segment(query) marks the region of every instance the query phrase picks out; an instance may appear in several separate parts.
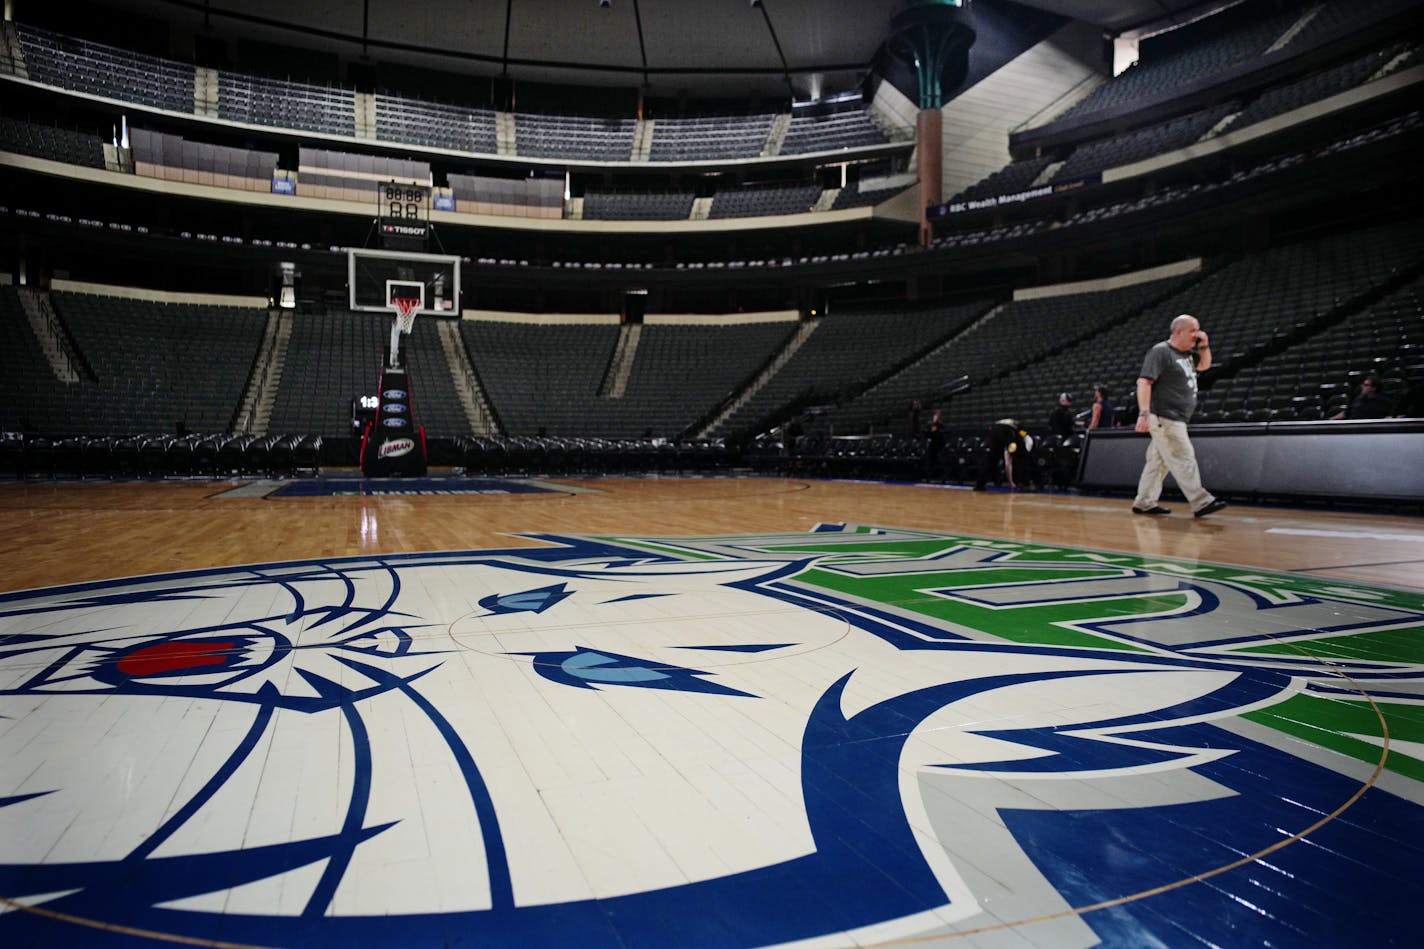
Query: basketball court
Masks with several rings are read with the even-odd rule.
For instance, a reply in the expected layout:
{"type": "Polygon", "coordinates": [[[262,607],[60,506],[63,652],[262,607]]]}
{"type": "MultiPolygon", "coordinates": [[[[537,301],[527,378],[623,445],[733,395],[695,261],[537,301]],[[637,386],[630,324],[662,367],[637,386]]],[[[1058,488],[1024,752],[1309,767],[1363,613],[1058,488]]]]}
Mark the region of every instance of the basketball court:
{"type": "Polygon", "coordinates": [[[299,496],[223,482],[0,484],[5,593],[0,598],[0,940],[6,945],[388,946],[392,945],[823,946],[1359,945],[1413,942],[1408,905],[1424,896],[1424,651],[1424,529],[1418,517],[1239,505],[1208,519],[1131,517],[1125,499],[729,476],[725,478],[546,480],[537,491],[299,496]]]}

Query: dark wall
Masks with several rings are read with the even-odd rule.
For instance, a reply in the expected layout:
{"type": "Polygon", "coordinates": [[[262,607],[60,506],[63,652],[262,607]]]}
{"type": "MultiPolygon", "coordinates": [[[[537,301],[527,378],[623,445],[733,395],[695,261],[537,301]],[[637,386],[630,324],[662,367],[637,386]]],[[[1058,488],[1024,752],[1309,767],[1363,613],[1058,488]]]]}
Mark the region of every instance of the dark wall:
{"type": "Polygon", "coordinates": [[[65,0],[57,3],[39,2],[35,0],[17,0],[14,18],[19,22],[63,34],[136,51],[150,55],[173,57],[169,23],[126,11],[120,13],[106,5],[80,0],[65,0]]]}

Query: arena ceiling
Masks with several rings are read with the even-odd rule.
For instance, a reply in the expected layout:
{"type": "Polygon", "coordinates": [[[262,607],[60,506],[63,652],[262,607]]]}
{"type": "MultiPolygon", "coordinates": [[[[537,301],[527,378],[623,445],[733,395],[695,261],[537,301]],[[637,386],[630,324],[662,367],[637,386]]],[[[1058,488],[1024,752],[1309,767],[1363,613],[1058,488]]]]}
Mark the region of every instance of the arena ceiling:
{"type": "MultiPolygon", "coordinates": [[[[373,58],[456,71],[571,84],[640,86],[664,93],[680,89],[703,95],[784,94],[789,76],[798,98],[855,87],[890,30],[891,19],[908,0],[749,0],[304,0],[108,0],[108,5],[208,33],[329,50],[351,58],[364,52],[373,58]]],[[[1202,0],[1022,0],[1025,5],[1118,32],[1185,16],[1188,11],[1210,5],[1202,0]]],[[[1010,0],[978,0],[1011,9],[1010,0]]]]}

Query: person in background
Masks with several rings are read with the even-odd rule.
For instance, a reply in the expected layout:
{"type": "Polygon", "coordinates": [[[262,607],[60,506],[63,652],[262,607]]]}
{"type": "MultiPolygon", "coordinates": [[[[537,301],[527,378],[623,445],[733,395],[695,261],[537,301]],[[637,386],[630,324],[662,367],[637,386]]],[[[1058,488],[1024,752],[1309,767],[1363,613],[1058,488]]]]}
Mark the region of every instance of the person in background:
{"type": "Polygon", "coordinates": [[[1106,429],[1114,427],[1115,417],[1115,407],[1111,400],[1109,389],[1101,383],[1095,383],[1093,387],[1094,393],[1094,402],[1092,408],[1092,413],[1087,426],[1089,430],[1102,428],[1106,429]]]}
{"type": "Polygon", "coordinates": [[[1330,417],[1334,420],[1382,419],[1390,415],[1391,401],[1384,393],[1380,378],[1371,372],[1362,380],[1359,394],[1352,400],[1347,408],[1330,417]]]}
{"type": "Polygon", "coordinates": [[[1169,339],[1157,343],[1147,352],[1137,384],[1138,417],[1135,431],[1150,434],[1151,438],[1132,511],[1136,514],[1156,516],[1169,514],[1170,510],[1158,504],[1166,474],[1170,471],[1199,518],[1226,508],[1226,502],[1215,497],[1202,486],[1193,447],[1188,436],[1187,423],[1195,409],[1197,393],[1197,373],[1209,369],[1212,363],[1209,339],[1196,318],[1183,313],[1171,321],[1169,339]]]}
{"type": "Polygon", "coordinates": [[[1074,417],[1072,409],[1073,399],[1071,393],[1061,392],[1058,398],[1058,404],[1051,410],[1048,420],[1048,426],[1051,433],[1067,439],[1074,434],[1074,417]]]}
{"type": "Polygon", "coordinates": [[[984,491],[989,480],[994,478],[1001,457],[1006,478],[1010,490],[1016,490],[1017,486],[1014,476],[1014,455],[1019,454],[1026,459],[1033,446],[1032,438],[1014,419],[1006,418],[995,422],[990,426],[988,449],[984,456],[974,490],[984,491]]]}
{"type": "Polygon", "coordinates": [[[801,419],[798,415],[787,421],[782,427],[783,453],[786,457],[795,457],[800,447],[799,443],[803,434],[801,419]]]}
{"type": "Polygon", "coordinates": [[[925,477],[930,480],[938,479],[941,472],[941,454],[945,443],[944,428],[940,409],[935,409],[928,427],[926,435],[925,460],[925,477]]]}

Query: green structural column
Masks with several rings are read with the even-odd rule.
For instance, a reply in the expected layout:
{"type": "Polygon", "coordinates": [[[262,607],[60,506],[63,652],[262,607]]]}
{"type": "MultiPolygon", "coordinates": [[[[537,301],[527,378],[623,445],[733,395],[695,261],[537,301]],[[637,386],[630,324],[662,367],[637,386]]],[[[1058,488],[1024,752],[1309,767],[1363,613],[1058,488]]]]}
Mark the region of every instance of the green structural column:
{"type": "MultiPolygon", "coordinates": [[[[967,53],[975,38],[967,0],[911,0],[908,6],[892,19],[893,35],[890,48],[914,70],[917,82],[919,114],[917,118],[917,168],[922,209],[942,203],[942,109],[946,89],[951,92],[962,82],[967,70],[967,53]]],[[[931,228],[921,212],[920,226],[920,244],[928,244],[932,236],[931,228]]]]}

